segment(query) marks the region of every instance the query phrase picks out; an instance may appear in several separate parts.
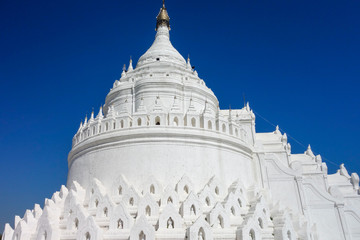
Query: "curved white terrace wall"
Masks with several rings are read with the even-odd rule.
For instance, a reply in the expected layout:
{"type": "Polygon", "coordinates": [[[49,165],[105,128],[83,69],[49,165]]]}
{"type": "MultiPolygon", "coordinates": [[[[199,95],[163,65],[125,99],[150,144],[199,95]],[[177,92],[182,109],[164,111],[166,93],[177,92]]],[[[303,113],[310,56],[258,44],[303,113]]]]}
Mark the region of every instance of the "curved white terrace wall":
{"type": "Polygon", "coordinates": [[[75,180],[86,188],[93,178],[97,178],[108,188],[112,187],[113,182],[121,173],[138,188],[153,175],[165,187],[171,182],[175,182],[185,174],[192,177],[195,189],[199,191],[200,187],[204,186],[211,177],[216,176],[224,185],[229,185],[240,178],[245,185],[249,186],[255,183],[254,164],[251,156],[252,150],[246,146],[244,141],[238,138],[221,133],[203,129],[199,129],[159,126],[125,129],[104,134],[89,138],[74,147],[69,156],[69,163],[68,186],[75,180]]]}

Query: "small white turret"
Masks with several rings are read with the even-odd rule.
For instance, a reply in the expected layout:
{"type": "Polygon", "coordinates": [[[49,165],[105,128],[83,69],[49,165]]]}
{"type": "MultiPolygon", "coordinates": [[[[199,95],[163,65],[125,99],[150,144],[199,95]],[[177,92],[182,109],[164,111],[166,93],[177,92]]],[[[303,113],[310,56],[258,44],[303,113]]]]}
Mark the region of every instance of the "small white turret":
{"type": "Polygon", "coordinates": [[[280,134],[281,136],[281,133],[279,129],[279,127],[280,126],[276,125],[276,128],[274,132],[276,134],[280,134]]]}
{"type": "Polygon", "coordinates": [[[125,77],[126,75],[126,64],[123,65],[123,70],[121,74],[121,79],[125,77]]]}
{"type": "Polygon", "coordinates": [[[249,102],[247,102],[246,106],[246,110],[249,111],[250,111],[250,109],[249,102]]]}
{"type": "Polygon", "coordinates": [[[313,158],[315,158],[315,156],[311,148],[310,144],[309,143],[307,150],[306,149],[305,154],[313,158]]]}
{"type": "Polygon", "coordinates": [[[102,120],[104,116],[103,115],[102,107],[101,105],[98,113],[96,117],[96,120],[101,121],[102,120]]]}
{"type": "Polygon", "coordinates": [[[163,111],[163,107],[159,96],[157,96],[155,101],[155,105],[153,109],[153,112],[161,112],[163,111]]]}
{"type": "Polygon", "coordinates": [[[88,122],[87,115],[86,115],[83,126],[86,126],[88,122]]]}
{"type": "Polygon", "coordinates": [[[108,110],[107,116],[105,117],[110,118],[116,117],[115,116],[115,112],[114,107],[115,106],[111,105],[108,110]]]}
{"type": "Polygon", "coordinates": [[[90,120],[89,118],[89,123],[95,122],[94,121],[94,112],[92,109],[90,120]]]}
{"type": "Polygon", "coordinates": [[[2,240],[12,240],[13,238],[14,231],[11,226],[7,223],[5,226],[4,231],[2,236],[2,240]]]}
{"type": "Polygon", "coordinates": [[[129,66],[127,72],[129,72],[133,70],[132,59],[130,56],[129,66]]]}
{"type": "Polygon", "coordinates": [[[211,112],[208,101],[206,99],[205,103],[205,107],[203,113],[203,114],[207,114],[211,115],[211,112]]]}
{"type": "Polygon", "coordinates": [[[139,108],[138,106],[137,112],[146,112],[146,108],[144,104],[144,100],[145,99],[141,98],[139,108]]]}
{"type": "Polygon", "coordinates": [[[83,127],[83,125],[82,120],[79,127],[79,128],[77,132],[78,134],[80,132],[83,127]]]}
{"type": "Polygon", "coordinates": [[[315,159],[317,163],[321,164],[322,163],[322,159],[320,154],[316,155],[315,159]]]}
{"type": "Polygon", "coordinates": [[[191,97],[189,107],[187,112],[190,113],[196,113],[196,108],[194,107],[192,98],[191,97]]]}
{"type": "Polygon", "coordinates": [[[340,170],[340,175],[345,176],[345,177],[350,178],[350,176],[348,172],[343,163],[340,165],[340,169],[339,172],[340,170]]]}
{"type": "Polygon", "coordinates": [[[229,106],[229,113],[228,118],[229,124],[232,120],[232,115],[231,106],[229,106]]]}
{"type": "Polygon", "coordinates": [[[186,68],[190,70],[191,70],[192,66],[191,68],[190,58],[188,55],[186,68]]]}
{"type": "Polygon", "coordinates": [[[358,191],[359,189],[359,177],[357,173],[352,173],[351,176],[351,182],[355,190],[358,191]]]}
{"type": "Polygon", "coordinates": [[[180,108],[179,102],[176,96],[174,96],[174,100],[173,104],[171,108],[171,112],[180,112],[181,109],[180,108]]]}
{"type": "Polygon", "coordinates": [[[290,155],[291,152],[291,144],[289,143],[287,143],[287,150],[290,155]]]}

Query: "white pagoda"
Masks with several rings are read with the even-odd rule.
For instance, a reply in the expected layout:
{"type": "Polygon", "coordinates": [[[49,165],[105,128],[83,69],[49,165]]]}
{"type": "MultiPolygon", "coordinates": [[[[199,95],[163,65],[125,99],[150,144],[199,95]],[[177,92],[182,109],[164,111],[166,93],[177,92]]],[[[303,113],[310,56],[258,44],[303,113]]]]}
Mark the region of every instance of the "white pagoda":
{"type": "Polygon", "coordinates": [[[255,133],[255,116],[248,104],[242,109],[219,110],[219,100],[192,68],[189,59],[185,60],[172,45],[169,38],[170,24],[167,11],[164,3],[157,17],[156,34],[153,44],[140,58],[134,69],[131,59],[128,68],[123,71],[120,79],[115,81],[106,98],[105,104],[96,116],[92,113],[90,118],[84,121],[73,138],[72,147],[68,157],[68,183],[45,202],[43,210],[37,203],[33,210],[27,210],[23,218],[16,216],[14,228],[6,224],[2,240],[132,240],[175,239],[204,240],[217,239],[258,240],[263,239],[274,240],[360,240],[360,205],[359,176],[355,173],[349,174],[342,164],[336,174],[328,175],[326,165],[319,155],[315,156],[310,147],[302,154],[292,154],[286,135],[277,128],[274,132],[255,133]]]}

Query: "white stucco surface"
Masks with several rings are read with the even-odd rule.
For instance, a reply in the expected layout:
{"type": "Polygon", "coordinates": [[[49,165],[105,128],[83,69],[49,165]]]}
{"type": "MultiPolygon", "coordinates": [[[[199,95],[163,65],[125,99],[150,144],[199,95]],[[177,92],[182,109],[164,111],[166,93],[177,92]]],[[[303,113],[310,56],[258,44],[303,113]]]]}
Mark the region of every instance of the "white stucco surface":
{"type": "Polygon", "coordinates": [[[248,103],[243,109],[219,109],[219,102],[215,95],[192,68],[189,59],[185,60],[170,42],[169,21],[164,5],[157,18],[157,31],[154,42],[133,68],[131,59],[128,67],[114,83],[97,115],[93,114],[80,125],[72,141],[72,149],[68,157],[69,170],[67,183],[50,199],[46,199],[44,209],[36,204],[33,210],[27,210],[23,218],[16,216],[13,227],[6,224],[2,240],[59,240],[166,239],[194,239],[201,240],[220,239],[255,240],[261,239],[342,240],[360,240],[360,207],[359,176],[355,173],[349,174],[343,164],[336,174],[328,175],[326,164],[319,155],[315,156],[309,146],[303,154],[292,154],[286,133],[280,133],[278,126],[273,132],[257,133],[255,127],[255,116],[248,103]]]}

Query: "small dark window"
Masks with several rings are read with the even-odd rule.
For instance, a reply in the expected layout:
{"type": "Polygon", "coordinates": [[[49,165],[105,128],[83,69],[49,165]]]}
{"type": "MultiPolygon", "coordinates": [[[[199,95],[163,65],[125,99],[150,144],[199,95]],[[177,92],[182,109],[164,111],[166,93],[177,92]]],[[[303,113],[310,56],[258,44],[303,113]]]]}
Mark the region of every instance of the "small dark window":
{"type": "Polygon", "coordinates": [[[156,58],[156,61],[160,61],[160,58],[156,58]]]}

